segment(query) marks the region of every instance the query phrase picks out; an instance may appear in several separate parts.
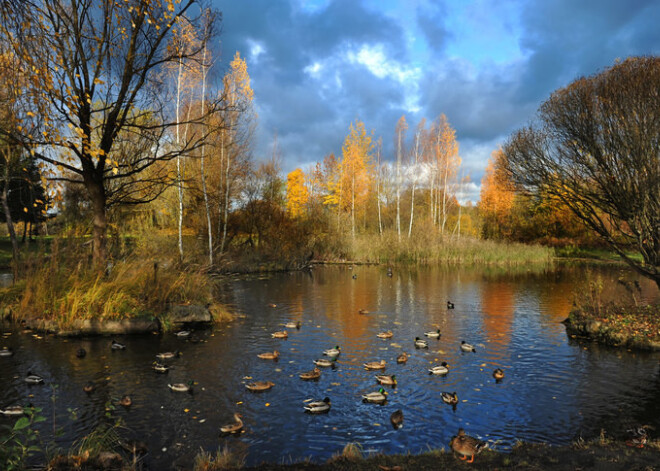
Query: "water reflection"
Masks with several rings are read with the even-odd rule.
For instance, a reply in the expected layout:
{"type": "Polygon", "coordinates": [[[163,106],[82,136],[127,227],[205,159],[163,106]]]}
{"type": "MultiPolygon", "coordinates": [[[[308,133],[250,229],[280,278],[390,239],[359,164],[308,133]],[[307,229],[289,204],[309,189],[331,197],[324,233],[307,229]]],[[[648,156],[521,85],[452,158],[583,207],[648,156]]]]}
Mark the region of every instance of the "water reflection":
{"type": "MultiPolygon", "coordinates": [[[[125,338],[126,351],[112,352],[109,338],[65,340],[13,334],[3,337],[2,344],[15,348],[14,358],[0,358],[0,407],[29,401],[42,408],[49,420],[40,425],[43,437],[52,437],[53,424],[65,432],[54,439],[65,448],[104,421],[123,419],[128,437],[146,441],[150,449],[149,460],[154,469],[166,469],[175,464],[189,465],[200,447],[212,451],[224,445],[247,453],[249,464],[307,458],[322,462],[354,440],[366,448],[387,453],[418,452],[433,447],[445,447],[459,426],[505,450],[519,440],[565,444],[579,434],[596,437],[602,426],[614,434],[629,422],[642,421],[660,428],[658,354],[637,354],[569,340],[561,323],[571,307],[573,290],[588,282],[583,270],[569,266],[539,273],[427,268],[395,269],[391,278],[384,267],[328,268],[304,273],[283,274],[265,278],[237,279],[219,289],[219,295],[246,315],[232,324],[196,334],[203,340],[195,345],[170,335],[125,338]],[[362,403],[362,395],[378,389],[374,372],[363,369],[364,362],[381,360],[387,363],[385,374],[396,374],[397,388],[387,388],[388,400],[384,405],[362,403]],[[324,349],[341,346],[336,368],[323,368],[319,381],[302,381],[298,374],[311,370],[324,349]],[[151,367],[157,352],[181,349],[183,357],[167,361],[172,368],[166,376],[155,373],[151,367]],[[329,396],[333,404],[328,415],[304,414],[304,401],[329,396]],[[247,431],[239,436],[219,436],[219,426],[232,422],[235,411],[241,413],[247,431]],[[437,328],[443,333],[439,340],[429,338],[429,349],[415,349],[413,339],[437,328]],[[195,381],[194,394],[170,392],[167,383],[195,381]],[[244,384],[255,381],[272,381],[276,385],[265,393],[251,393],[244,384]],[[45,386],[27,386],[22,379],[28,369],[43,375],[45,386]],[[301,321],[301,330],[289,329],[286,341],[270,337],[290,321],[301,321]],[[405,415],[404,428],[394,431],[388,417],[399,408],[405,415]],[[447,376],[428,375],[428,369],[445,360],[451,367],[447,376]],[[455,392],[460,400],[455,409],[442,402],[441,392],[455,392]],[[256,354],[277,349],[281,355],[277,362],[259,359],[256,354]],[[499,366],[507,375],[499,384],[492,378],[492,371],[499,366]],[[124,393],[131,396],[134,404],[128,409],[117,404],[124,393]],[[476,353],[461,352],[461,339],[476,345],[476,353]],[[406,364],[397,364],[396,358],[403,350],[411,355],[406,364]],[[89,396],[81,388],[93,380],[97,389],[89,396]],[[377,333],[392,330],[392,339],[378,339],[377,333]],[[82,359],[74,355],[81,346],[89,353],[82,359]],[[447,299],[454,301],[455,309],[447,310],[447,299]]],[[[600,274],[614,291],[621,271],[603,267],[600,274]]]]}

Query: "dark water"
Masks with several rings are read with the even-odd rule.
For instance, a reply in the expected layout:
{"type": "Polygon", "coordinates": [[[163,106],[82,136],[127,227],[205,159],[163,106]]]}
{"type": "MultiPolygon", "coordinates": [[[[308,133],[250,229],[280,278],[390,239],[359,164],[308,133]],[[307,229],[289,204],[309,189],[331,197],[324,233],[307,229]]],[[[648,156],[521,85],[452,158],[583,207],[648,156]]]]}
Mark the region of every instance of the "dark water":
{"type": "MultiPolygon", "coordinates": [[[[151,469],[189,468],[200,447],[210,452],[224,446],[247,455],[247,464],[308,459],[322,462],[351,442],[359,442],[367,452],[402,453],[445,447],[460,426],[504,451],[520,440],[565,445],[579,436],[591,439],[604,427],[611,435],[624,434],[626,427],[639,422],[660,428],[660,355],[608,349],[568,338],[560,321],[568,316],[574,289],[585,290],[588,278],[583,268],[564,267],[540,273],[431,268],[395,270],[391,279],[383,267],[334,268],[232,281],[223,286],[220,295],[245,316],[233,324],[195,333],[201,343],[184,342],[172,334],[122,338],[127,351],[111,352],[109,338],[65,340],[14,333],[3,337],[0,344],[15,348],[15,356],[0,359],[0,407],[31,402],[42,408],[47,421],[39,425],[43,438],[66,448],[104,421],[122,419],[124,437],[145,440],[150,450],[147,462],[151,469]],[[373,372],[363,369],[363,362],[386,359],[388,374],[396,374],[398,384],[384,405],[362,403],[361,395],[378,389],[373,372]],[[335,369],[324,369],[319,382],[303,382],[297,375],[314,367],[312,360],[322,357],[322,351],[339,344],[342,350],[335,369]],[[180,349],[184,356],[167,362],[174,367],[166,376],[149,369],[157,352],[180,349]],[[236,410],[244,416],[246,432],[239,436],[219,437],[219,426],[230,423],[236,410]],[[304,400],[330,398],[333,406],[328,415],[313,416],[303,413],[304,400]],[[440,340],[429,339],[429,350],[415,350],[412,339],[439,328],[443,334],[440,340]],[[272,380],[276,385],[266,393],[251,393],[244,388],[248,380],[272,380]],[[166,383],[195,381],[194,394],[170,392],[166,383]],[[448,361],[451,371],[446,377],[430,376],[427,368],[442,361],[448,361]],[[302,329],[288,329],[289,340],[272,339],[270,334],[299,319],[302,329]],[[389,422],[390,413],[401,408],[405,416],[404,429],[394,431],[389,422]],[[29,386],[22,381],[28,369],[45,377],[45,385],[29,386]],[[455,410],[441,401],[440,392],[457,392],[460,402],[455,410]],[[278,363],[259,359],[256,354],[277,349],[282,353],[278,363]],[[504,369],[507,377],[498,385],[491,375],[496,366],[504,369]],[[464,353],[458,348],[462,339],[475,345],[477,353],[464,353]],[[131,396],[134,404],[127,410],[116,403],[125,393],[131,396]],[[100,386],[89,396],[81,389],[90,379],[100,386]],[[406,365],[395,362],[402,350],[412,355],[406,365]],[[394,338],[381,341],[375,334],[392,329],[394,338]],[[82,360],[74,355],[80,346],[89,352],[82,360]],[[448,298],[455,303],[455,310],[445,308],[448,298]],[[359,308],[371,311],[366,316],[358,313],[359,308]],[[53,425],[63,432],[53,436],[53,425]]],[[[621,270],[601,267],[606,297],[623,297],[614,283],[621,270]]],[[[645,283],[646,291],[657,297],[657,290],[645,283]]],[[[9,424],[15,419],[0,417],[0,423],[9,424]]]]}

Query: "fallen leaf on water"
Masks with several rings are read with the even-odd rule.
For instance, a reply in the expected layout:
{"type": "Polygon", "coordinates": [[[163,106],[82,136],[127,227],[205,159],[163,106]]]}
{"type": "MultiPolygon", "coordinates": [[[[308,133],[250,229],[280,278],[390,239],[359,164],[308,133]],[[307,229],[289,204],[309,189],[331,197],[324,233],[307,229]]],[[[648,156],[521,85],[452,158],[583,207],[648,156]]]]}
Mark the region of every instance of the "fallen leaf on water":
{"type": "Polygon", "coordinates": [[[199,423],[203,423],[207,420],[206,419],[203,419],[199,420],[199,423]]]}
{"type": "Polygon", "coordinates": [[[381,426],[381,424],[379,423],[374,423],[373,426],[381,426]]]}
{"type": "Polygon", "coordinates": [[[235,404],[238,405],[244,404],[243,403],[243,401],[239,401],[235,404]]]}
{"type": "Polygon", "coordinates": [[[309,398],[307,399],[306,399],[302,402],[307,403],[313,401],[313,398],[309,398]]]}
{"type": "Polygon", "coordinates": [[[270,405],[270,403],[265,403],[265,407],[269,407],[270,405]]]}
{"type": "Polygon", "coordinates": [[[332,386],[339,386],[342,384],[335,382],[331,383],[332,386]]]}
{"type": "Polygon", "coordinates": [[[244,376],[243,379],[245,380],[249,380],[253,378],[249,376],[248,376],[244,376]]]}
{"type": "Polygon", "coordinates": [[[187,409],[184,409],[184,412],[187,413],[189,412],[189,409],[185,408],[187,409]]]}

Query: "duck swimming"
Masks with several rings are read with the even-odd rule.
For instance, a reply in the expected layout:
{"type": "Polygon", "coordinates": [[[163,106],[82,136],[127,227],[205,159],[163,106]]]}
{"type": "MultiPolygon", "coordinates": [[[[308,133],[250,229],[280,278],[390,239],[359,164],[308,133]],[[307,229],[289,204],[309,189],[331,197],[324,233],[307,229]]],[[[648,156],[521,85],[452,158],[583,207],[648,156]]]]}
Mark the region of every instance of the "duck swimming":
{"type": "Polygon", "coordinates": [[[126,345],[118,342],[117,341],[113,339],[111,343],[111,349],[114,350],[124,350],[126,349],[126,345]]]}
{"type": "Polygon", "coordinates": [[[457,405],[459,401],[458,397],[456,392],[450,393],[446,392],[442,392],[441,395],[442,400],[446,403],[453,406],[457,405]]]}
{"type": "Polygon", "coordinates": [[[286,330],[284,331],[280,331],[272,333],[271,336],[273,338],[287,339],[288,338],[288,334],[286,330]]]}
{"type": "Polygon", "coordinates": [[[368,370],[374,370],[385,369],[386,365],[386,361],[384,360],[379,360],[381,361],[376,361],[368,362],[363,364],[364,368],[368,370]]]}
{"type": "Polygon", "coordinates": [[[29,384],[39,384],[44,383],[44,381],[42,377],[29,371],[24,379],[25,382],[29,384]]]}
{"type": "Polygon", "coordinates": [[[340,347],[336,345],[336,347],[329,349],[324,350],[323,354],[329,357],[334,358],[338,357],[340,355],[341,351],[340,347]]]}
{"type": "Polygon", "coordinates": [[[466,343],[465,341],[461,341],[461,350],[467,352],[475,352],[476,354],[476,349],[470,344],[466,343]]]}
{"type": "Polygon", "coordinates": [[[160,360],[171,359],[180,357],[183,354],[178,350],[177,350],[173,352],[163,352],[156,354],[156,357],[160,360]]]}
{"type": "Polygon", "coordinates": [[[433,367],[429,369],[429,374],[438,375],[444,375],[448,374],[449,371],[447,362],[442,362],[441,364],[433,367]]]}
{"type": "Polygon", "coordinates": [[[156,362],[153,366],[154,371],[155,371],[162,374],[168,373],[168,372],[170,368],[168,365],[162,364],[158,362],[156,362]]]}
{"type": "Polygon", "coordinates": [[[381,332],[377,334],[377,337],[383,339],[388,339],[392,337],[393,337],[393,335],[392,331],[388,331],[384,332],[381,332]]]}
{"type": "Polygon", "coordinates": [[[192,388],[193,382],[191,379],[188,383],[180,383],[168,384],[168,388],[172,391],[177,392],[192,392],[192,388]]]}
{"type": "Polygon", "coordinates": [[[325,359],[321,358],[313,361],[316,366],[323,367],[330,367],[335,368],[336,364],[336,358],[329,359],[325,359]]]}
{"type": "Polygon", "coordinates": [[[284,325],[287,328],[292,329],[296,328],[294,329],[300,330],[302,324],[300,320],[296,321],[298,322],[292,322],[294,321],[289,322],[284,325]]]}
{"type": "Polygon", "coordinates": [[[304,406],[304,410],[309,413],[315,414],[326,413],[331,409],[331,403],[329,397],[325,397],[322,401],[314,401],[309,403],[304,406]]]}
{"type": "Polygon", "coordinates": [[[394,386],[397,385],[396,375],[376,375],[376,379],[379,384],[386,385],[390,385],[394,386]]]}
{"type": "Polygon", "coordinates": [[[4,348],[0,349],[0,357],[9,357],[13,355],[14,354],[13,350],[9,347],[2,347],[4,348]]]}
{"type": "Polygon", "coordinates": [[[415,340],[415,347],[418,348],[428,348],[428,342],[425,340],[421,339],[418,337],[416,337],[415,340]]]}
{"type": "Polygon", "coordinates": [[[17,405],[13,405],[15,406],[10,406],[4,409],[0,409],[0,414],[8,416],[15,416],[22,415],[24,414],[24,410],[23,406],[17,405]]]}
{"type": "Polygon", "coordinates": [[[257,355],[259,359],[273,360],[277,361],[280,355],[279,351],[275,350],[273,352],[269,352],[263,353],[257,355]]]}
{"type": "Polygon", "coordinates": [[[315,368],[311,371],[307,371],[303,373],[300,373],[300,379],[305,379],[303,380],[309,381],[315,379],[319,379],[321,376],[321,372],[322,371],[317,368],[315,368]]]}
{"type": "Polygon", "coordinates": [[[454,309],[454,303],[448,300],[447,303],[447,309],[454,309]]]}
{"type": "Polygon", "coordinates": [[[403,427],[403,422],[404,418],[403,413],[400,409],[392,413],[390,417],[390,420],[392,424],[395,429],[399,429],[403,427]]]}
{"type": "Polygon", "coordinates": [[[406,363],[409,357],[409,356],[406,352],[402,352],[401,354],[397,356],[397,363],[406,363]]]}
{"type": "Polygon", "coordinates": [[[132,400],[129,395],[125,395],[120,399],[119,404],[124,407],[130,407],[132,404],[132,400]]]}
{"type": "Polygon", "coordinates": [[[498,368],[493,371],[493,376],[497,382],[501,381],[504,377],[504,372],[502,369],[498,368]]]}
{"type": "Polygon", "coordinates": [[[387,399],[388,393],[381,387],[378,391],[369,393],[364,395],[362,395],[363,401],[371,403],[376,403],[380,404],[384,403],[387,399]]]}
{"type": "Polygon", "coordinates": [[[246,388],[251,391],[254,392],[259,392],[266,391],[270,389],[274,386],[274,383],[270,381],[257,381],[255,382],[246,384],[246,388]]]}
{"type": "Polygon", "coordinates": [[[180,338],[184,338],[190,336],[191,332],[187,330],[183,330],[176,332],[175,335],[180,338]]]}
{"type": "Polygon", "coordinates": [[[234,423],[226,425],[220,427],[220,431],[225,434],[233,434],[238,433],[242,431],[244,425],[242,420],[242,416],[238,413],[235,413],[233,417],[234,417],[234,423]]]}
{"type": "Polygon", "coordinates": [[[465,460],[469,457],[468,463],[472,463],[476,455],[488,447],[488,444],[476,438],[466,435],[463,429],[459,427],[458,434],[451,439],[449,445],[452,450],[459,455],[461,460],[465,460]]]}
{"type": "Polygon", "coordinates": [[[439,329],[437,331],[433,331],[425,332],[424,334],[426,337],[439,339],[441,337],[441,333],[439,329]]]}

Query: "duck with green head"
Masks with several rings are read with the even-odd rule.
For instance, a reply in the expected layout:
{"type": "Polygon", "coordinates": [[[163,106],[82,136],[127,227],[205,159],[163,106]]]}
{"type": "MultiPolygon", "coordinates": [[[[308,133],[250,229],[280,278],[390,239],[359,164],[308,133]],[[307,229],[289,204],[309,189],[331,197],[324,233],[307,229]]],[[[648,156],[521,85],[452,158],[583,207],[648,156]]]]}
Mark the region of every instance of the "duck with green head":
{"type": "Polygon", "coordinates": [[[364,402],[383,404],[387,399],[388,394],[383,388],[379,388],[379,390],[375,392],[371,392],[362,396],[364,402]]]}

